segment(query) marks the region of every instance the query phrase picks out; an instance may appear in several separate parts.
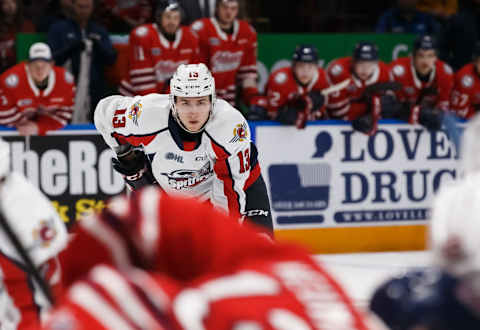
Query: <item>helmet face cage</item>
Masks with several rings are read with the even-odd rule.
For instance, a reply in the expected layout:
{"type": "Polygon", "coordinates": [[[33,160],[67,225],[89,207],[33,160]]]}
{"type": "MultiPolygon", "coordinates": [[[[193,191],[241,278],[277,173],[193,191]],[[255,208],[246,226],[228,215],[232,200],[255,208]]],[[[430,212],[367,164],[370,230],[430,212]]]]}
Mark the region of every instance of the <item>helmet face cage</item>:
{"type": "Polygon", "coordinates": [[[181,64],[177,69],[170,82],[170,93],[169,97],[170,105],[174,117],[182,128],[189,133],[197,133],[203,130],[203,129],[209,120],[216,102],[215,85],[214,79],[205,64],[202,63],[198,64],[181,64]],[[211,106],[209,116],[202,128],[197,131],[192,131],[185,127],[185,125],[180,120],[175,103],[175,97],[193,97],[210,96],[211,106]]]}

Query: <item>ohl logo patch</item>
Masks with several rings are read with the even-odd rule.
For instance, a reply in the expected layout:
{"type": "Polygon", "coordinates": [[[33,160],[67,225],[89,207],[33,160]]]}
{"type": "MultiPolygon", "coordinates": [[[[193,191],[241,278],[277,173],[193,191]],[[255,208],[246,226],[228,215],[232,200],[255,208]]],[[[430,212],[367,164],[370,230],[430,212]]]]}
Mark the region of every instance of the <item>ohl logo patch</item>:
{"type": "Polygon", "coordinates": [[[131,107],[129,112],[128,114],[128,118],[132,120],[134,124],[138,126],[138,119],[140,116],[142,112],[142,104],[139,102],[135,102],[131,107]]]}
{"type": "Polygon", "coordinates": [[[233,143],[238,141],[242,142],[246,140],[247,140],[248,136],[247,124],[245,122],[241,124],[237,124],[233,130],[233,138],[228,142],[233,143]]]}

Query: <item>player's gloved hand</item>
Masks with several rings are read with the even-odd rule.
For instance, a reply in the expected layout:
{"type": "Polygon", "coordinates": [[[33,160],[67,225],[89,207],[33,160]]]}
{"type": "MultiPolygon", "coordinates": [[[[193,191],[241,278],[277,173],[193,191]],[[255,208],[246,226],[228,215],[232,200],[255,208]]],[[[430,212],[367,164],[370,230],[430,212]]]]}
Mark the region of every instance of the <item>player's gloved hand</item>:
{"type": "Polygon", "coordinates": [[[369,112],[356,118],[356,119],[352,120],[352,128],[357,131],[361,132],[368,135],[372,135],[377,131],[378,121],[380,117],[382,109],[381,106],[381,97],[373,96],[371,99],[371,104],[369,112]]]}
{"type": "Polygon", "coordinates": [[[262,96],[256,96],[251,99],[251,104],[249,108],[249,110],[246,116],[247,120],[256,121],[261,120],[265,120],[269,119],[267,113],[267,108],[268,102],[266,97],[262,96]]]}
{"type": "Polygon", "coordinates": [[[307,98],[309,98],[312,105],[312,111],[316,111],[318,110],[324,105],[325,101],[325,96],[319,91],[312,91],[307,94],[307,98]]]}
{"type": "Polygon", "coordinates": [[[380,97],[381,113],[381,117],[384,118],[397,119],[401,119],[402,113],[406,112],[402,103],[401,103],[392,95],[382,95],[380,97]]]}
{"type": "Polygon", "coordinates": [[[113,168],[123,176],[126,182],[131,188],[133,190],[137,190],[142,187],[148,185],[156,184],[156,181],[153,175],[150,162],[144,152],[143,148],[130,145],[126,145],[120,152],[117,152],[117,158],[112,158],[112,162],[113,168]]]}
{"type": "Polygon", "coordinates": [[[409,123],[414,124],[420,124],[429,130],[438,130],[442,128],[443,119],[445,114],[443,110],[435,108],[426,107],[422,107],[417,105],[417,106],[412,107],[410,116],[409,123]]]}

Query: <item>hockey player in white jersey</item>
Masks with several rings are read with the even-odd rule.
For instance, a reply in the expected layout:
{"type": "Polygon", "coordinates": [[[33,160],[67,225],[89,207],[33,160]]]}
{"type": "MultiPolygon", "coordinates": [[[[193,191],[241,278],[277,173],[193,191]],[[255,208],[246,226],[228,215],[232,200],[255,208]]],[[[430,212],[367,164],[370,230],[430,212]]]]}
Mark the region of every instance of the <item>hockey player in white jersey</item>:
{"type": "Polygon", "coordinates": [[[67,233],[65,225],[47,198],[34,186],[25,179],[20,173],[10,172],[10,156],[8,143],[0,139],[0,215],[3,221],[0,230],[0,329],[36,329],[40,327],[40,322],[51,307],[53,297],[61,292],[61,272],[57,257],[60,252],[67,245],[67,233]],[[16,247],[13,241],[15,237],[20,244],[16,247]]]}
{"type": "Polygon", "coordinates": [[[170,81],[170,95],[154,94],[133,97],[111,96],[100,101],[95,111],[95,124],[107,143],[117,154],[113,167],[124,176],[125,180],[133,190],[149,184],[157,184],[167,193],[185,193],[211,203],[241,217],[245,216],[271,232],[273,228],[267,191],[261,174],[257,156],[257,150],[251,139],[249,126],[242,114],[223,99],[216,99],[214,78],[204,64],[180,65],[170,81]]]}

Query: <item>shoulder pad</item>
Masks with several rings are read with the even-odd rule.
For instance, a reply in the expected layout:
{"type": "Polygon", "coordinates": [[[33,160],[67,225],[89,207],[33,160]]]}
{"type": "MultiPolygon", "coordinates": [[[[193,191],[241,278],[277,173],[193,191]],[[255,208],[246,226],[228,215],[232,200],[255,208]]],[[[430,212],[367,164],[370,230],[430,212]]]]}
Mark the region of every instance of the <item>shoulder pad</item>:
{"type": "Polygon", "coordinates": [[[137,27],[134,31],[135,35],[139,37],[142,37],[148,34],[148,28],[145,26],[139,26],[141,27],[137,27]]]}
{"type": "Polygon", "coordinates": [[[10,88],[14,88],[18,86],[19,82],[19,78],[17,74],[14,73],[10,73],[5,79],[5,85],[10,88]]]}
{"type": "Polygon", "coordinates": [[[403,65],[397,64],[395,64],[392,70],[395,76],[400,77],[404,75],[405,73],[405,69],[403,65]]]}
{"type": "Polygon", "coordinates": [[[278,84],[283,84],[287,81],[288,77],[288,76],[285,72],[281,71],[274,75],[274,82],[278,84]]]}
{"type": "Polygon", "coordinates": [[[134,97],[128,105],[126,111],[126,127],[129,131],[130,134],[142,134],[155,132],[168,126],[168,117],[170,109],[169,99],[168,95],[158,94],[149,94],[147,95],[134,97]]]}
{"type": "Polygon", "coordinates": [[[204,27],[204,23],[200,20],[198,20],[193,23],[192,23],[191,27],[194,31],[198,31],[200,30],[204,27]]]}
{"type": "Polygon", "coordinates": [[[337,63],[336,63],[330,68],[329,72],[333,75],[332,76],[336,77],[343,73],[343,66],[337,63]]]}
{"type": "Polygon", "coordinates": [[[74,82],[74,78],[73,76],[69,71],[65,70],[65,72],[64,77],[66,82],[70,84],[73,84],[74,82]]]}
{"type": "Polygon", "coordinates": [[[474,80],[474,78],[469,74],[465,74],[461,79],[461,83],[462,87],[467,88],[468,88],[472,87],[474,80]]]}
{"type": "Polygon", "coordinates": [[[214,114],[211,121],[210,120],[205,129],[215,140],[228,150],[235,149],[236,144],[240,142],[248,142],[249,144],[251,138],[250,131],[247,121],[240,112],[224,100],[218,99],[215,107],[214,114]]]}
{"type": "Polygon", "coordinates": [[[443,64],[444,71],[448,74],[453,74],[453,71],[451,67],[446,63],[443,64]]]}

